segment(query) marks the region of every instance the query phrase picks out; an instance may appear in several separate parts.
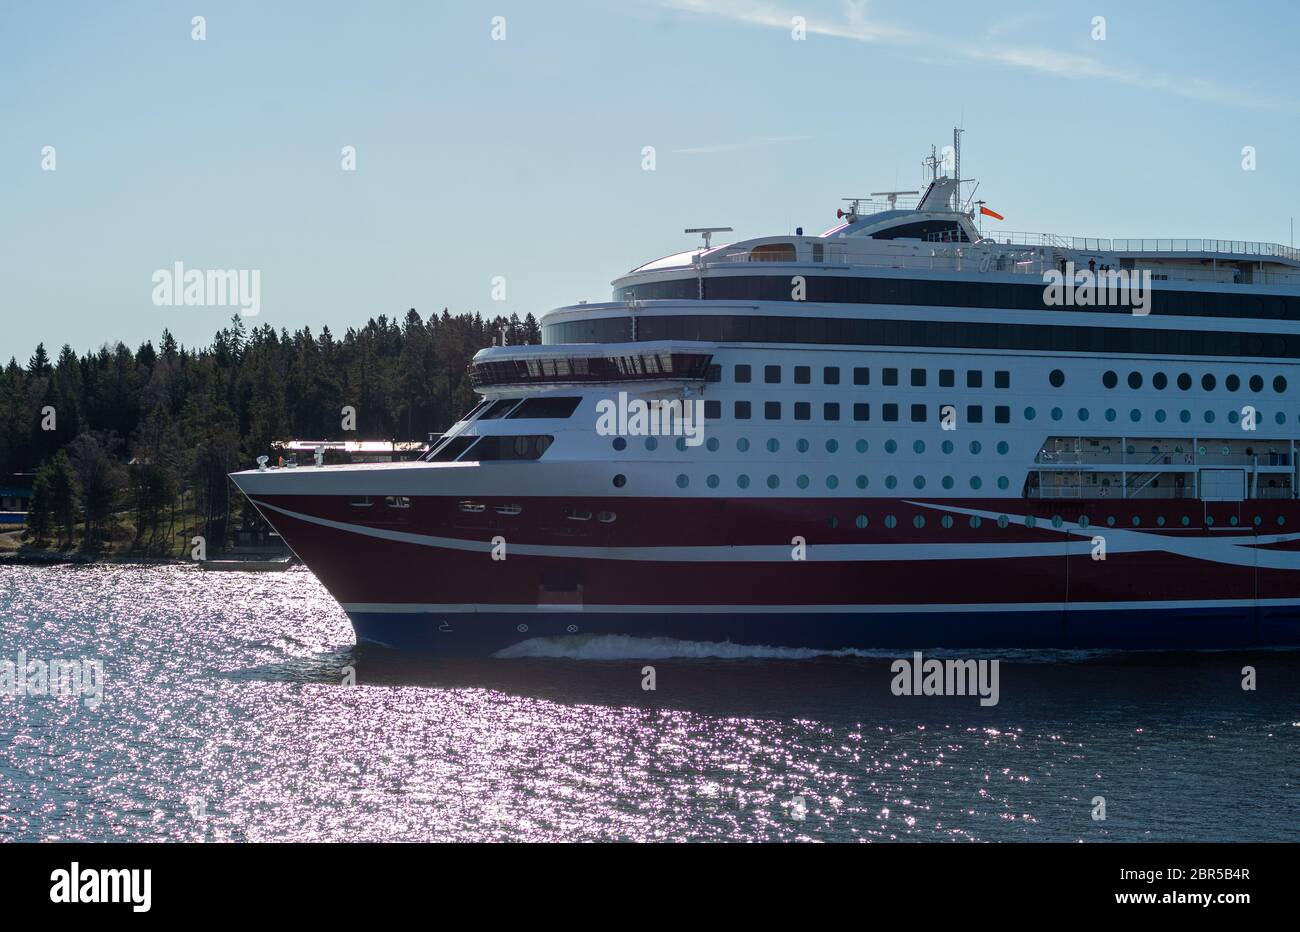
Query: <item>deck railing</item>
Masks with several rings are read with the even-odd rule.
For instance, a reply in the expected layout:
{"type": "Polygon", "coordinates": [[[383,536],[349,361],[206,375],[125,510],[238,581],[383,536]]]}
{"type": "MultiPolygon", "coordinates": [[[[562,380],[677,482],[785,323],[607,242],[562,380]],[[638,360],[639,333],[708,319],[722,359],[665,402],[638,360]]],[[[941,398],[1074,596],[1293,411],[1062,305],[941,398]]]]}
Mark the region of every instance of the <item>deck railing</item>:
{"type": "MultiPolygon", "coordinates": [[[[1013,274],[1042,279],[1046,271],[1057,268],[1059,263],[1046,253],[1032,254],[1026,251],[1020,253],[967,246],[957,250],[929,247],[934,254],[856,256],[839,249],[828,243],[820,259],[802,258],[793,263],[786,257],[759,254],[753,257],[745,250],[710,256],[701,263],[703,268],[751,263],[782,263],[846,268],[933,271],[951,271],[981,274],[1013,274]]],[[[1280,285],[1300,287],[1300,272],[1262,272],[1253,269],[1249,281],[1240,279],[1237,270],[1180,269],[1175,267],[1151,267],[1152,281],[1191,281],[1235,285],[1280,285]]]]}

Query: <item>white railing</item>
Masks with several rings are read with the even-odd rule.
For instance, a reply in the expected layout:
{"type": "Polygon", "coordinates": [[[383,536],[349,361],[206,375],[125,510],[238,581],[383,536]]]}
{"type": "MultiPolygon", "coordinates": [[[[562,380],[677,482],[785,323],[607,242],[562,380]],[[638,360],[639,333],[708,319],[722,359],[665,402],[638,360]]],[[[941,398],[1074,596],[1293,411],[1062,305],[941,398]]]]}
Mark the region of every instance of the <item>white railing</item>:
{"type": "MultiPolygon", "coordinates": [[[[853,255],[835,247],[839,244],[827,243],[820,262],[805,255],[792,262],[788,258],[766,255],[752,256],[745,250],[710,256],[701,263],[702,268],[740,264],[783,262],[787,264],[873,269],[915,270],[1024,275],[1041,278],[1047,270],[1058,268],[1059,261],[1046,252],[1016,251],[1014,242],[1008,250],[970,245],[958,249],[929,247],[933,255],[853,255]]],[[[1153,281],[1187,281],[1234,285],[1277,285],[1300,286],[1300,272],[1261,272],[1252,270],[1249,280],[1241,279],[1237,270],[1180,269],[1176,267],[1152,266],[1145,269],[1151,271],[1153,281]]]]}
{"type": "Polygon", "coordinates": [[[1147,499],[1195,499],[1196,496],[1192,488],[1162,487],[1157,488],[1149,487],[1142,488],[1139,493],[1133,494],[1135,490],[1130,487],[1127,496],[1123,487],[1117,486],[1083,485],[1063,485],[1059,486],[1031,487],[1026,492],[1027,498],[1046,499],[1079,499],[1102,500],[1147,499]]]}
{"type": "Polygon", "coordinates": [[[1212,239],[1114,239],[1113,252],[1164,252],[1209,253],[1285,259],[1300,262],[1300,249],[1279,244],[1248,241],[1235,241],[1212,239]]]}
{"type": "Polygon", "coordinates": [[[1177,238],[1137,238],[1121,239],[1081,237],[1042,233],[987,231],[989,239],[997,242],[1094,252],[1141,253],[1199,253],[1286,259],[1300,262],[1300,249],[1275,243],[1211,239],[1177,238]]]}

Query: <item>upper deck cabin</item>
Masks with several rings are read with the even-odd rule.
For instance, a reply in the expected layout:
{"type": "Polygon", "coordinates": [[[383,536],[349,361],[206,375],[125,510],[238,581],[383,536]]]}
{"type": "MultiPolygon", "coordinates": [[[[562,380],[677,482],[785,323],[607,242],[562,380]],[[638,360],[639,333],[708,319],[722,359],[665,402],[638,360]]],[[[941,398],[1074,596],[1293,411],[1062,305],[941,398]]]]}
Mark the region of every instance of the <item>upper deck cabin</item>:
{"type": "Polygon", "coordinates": [[[976,224],[976,213],[960,207],[958,179],[939,177],[913,203],[892,195],[887,202],[853,199],[837,225],[820,234],[761,237],[718,246],[707,245],[647,262],[614,281],[614,301],[705,297],[702,281],[710,276],[745,273],[760,265],[764,274],[832,270],[841,274],[879,270],[911,270],[921,273],[961,273],[989,276],[1020,275],[1040,279],[1050,269],[1065,269],[1070,262],[1078,270],[1149,270],[1153,282],[1199,283],[1190,287],[1239,286],[1274,294],[1300,294],[1300,249],[1272,243],[1209,239],[1110,239],[998,231],[986,234],[976,224]],[[693,295],[687,284],[702,283],[693,295]]]}

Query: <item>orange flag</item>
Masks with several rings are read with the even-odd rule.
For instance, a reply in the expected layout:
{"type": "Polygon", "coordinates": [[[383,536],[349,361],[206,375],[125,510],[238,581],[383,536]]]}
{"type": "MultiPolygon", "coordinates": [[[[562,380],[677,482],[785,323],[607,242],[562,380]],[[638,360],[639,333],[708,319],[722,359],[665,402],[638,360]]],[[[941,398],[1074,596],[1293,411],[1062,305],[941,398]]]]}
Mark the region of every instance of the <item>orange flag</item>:
{"type": "Polygon", "coordinates": [[[1001,215],[981,205],[980,210],[981,215],[989,216],[998,220],[1004,220],[1005,218],[1001,215]]]}

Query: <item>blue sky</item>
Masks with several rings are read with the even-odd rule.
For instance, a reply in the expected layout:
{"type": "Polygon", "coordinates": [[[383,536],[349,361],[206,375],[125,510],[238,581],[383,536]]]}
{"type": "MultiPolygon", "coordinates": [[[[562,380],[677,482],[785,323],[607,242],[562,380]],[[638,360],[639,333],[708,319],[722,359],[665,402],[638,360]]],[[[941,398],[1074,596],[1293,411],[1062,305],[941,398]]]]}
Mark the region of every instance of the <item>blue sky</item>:
{"type": "Polygon", "coordinates": [[[610,280],[638,263],[692,245],[687,226],[731,225],[737,238],[828,228],[841,197],[919,185],[921,156],[964,125],[963,174],[980,179],[980,196],[1008,219],[997,229],[1102,236],[1203,236],[1288,242],[1290,218],[1300,213],[1299,5],[1284,2],[1004,3],[690,0],[554,0],[550,2],[44,3],[9,0],[0,6],[0,267],[4,280],[0,353],[25,361],[37,341],[85,350],[119,338],[134,346],[168,327],[186,345],[205,344],[234,311],[223,307],[157,307],[151,302],[153,271],[170,267],[260,269],[262,312],[252,323],[341,330],[380,313],[467,311],[521,314],[583,299],[608,300],[610,280]],[[340,169],[344,145],[356,146],[357,171],[340,169]],[[505,276],[507,301],[491,300],[492,277],[505,276]],[[505,16],[506,40],[491,40],[492,16],[505,16]],[[56,148],[56,171],[40,170],[44,146],[56,148]],[[195,14],[206,17],[206,41],[190,38],[195,14]],[[656,147],[656,171],[641,170],[644,146],[656,147]],[[791,39],[793,16],[807,20],[807,39],[791,39]],[[1106,40],[1092,39],[1094,16],[1106,17],[1106,40]],[[1257,170],[1242,171],[1242,149],[1257,152],[1257,170]]]}

